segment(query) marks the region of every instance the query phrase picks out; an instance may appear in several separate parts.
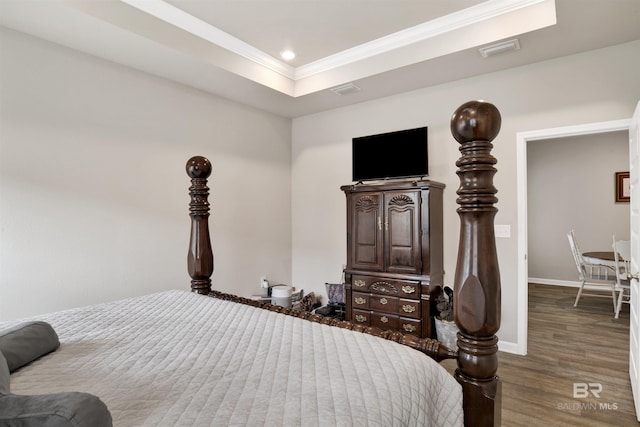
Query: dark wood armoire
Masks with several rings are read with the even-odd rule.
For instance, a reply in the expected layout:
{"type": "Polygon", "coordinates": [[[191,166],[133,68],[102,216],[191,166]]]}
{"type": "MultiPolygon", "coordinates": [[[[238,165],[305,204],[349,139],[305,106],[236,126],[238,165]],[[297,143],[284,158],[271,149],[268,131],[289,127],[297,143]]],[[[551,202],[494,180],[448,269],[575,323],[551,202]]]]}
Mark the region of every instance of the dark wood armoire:
{"type": "Polygon", "coordinates": [[[352,322],[387,330],[395,330],[420,337],[436,337],[432,317],[435,310],[435,298],[441,291],[443,284],[442,196],[444,184],[426,180],[410,181],[386,182],[382,184],[360,184],[341,186],[347,198],[347,260],[345,272],[346,318],[352,322]]]}

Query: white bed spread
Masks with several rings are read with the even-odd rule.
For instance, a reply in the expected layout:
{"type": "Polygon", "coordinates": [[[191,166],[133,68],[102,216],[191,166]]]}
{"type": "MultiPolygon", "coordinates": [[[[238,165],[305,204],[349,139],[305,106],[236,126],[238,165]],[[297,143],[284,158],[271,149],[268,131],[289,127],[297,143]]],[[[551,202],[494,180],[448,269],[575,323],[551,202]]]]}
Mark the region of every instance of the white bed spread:
{"type": "Polygon", "coordinates": [[[37,318],[50,322],[62,341],[58,350],[11,375],[11,392],[17,394],[36,394],[69,391],[83,391],[99,396],[109,407],[116,426],[382,426],[462,426],[461,388],[452,376],[434,361],[412,349],[367,335],[298,319],[277,313],[181,291],[169,291],[151,295],[55,313],[37,318]]]}

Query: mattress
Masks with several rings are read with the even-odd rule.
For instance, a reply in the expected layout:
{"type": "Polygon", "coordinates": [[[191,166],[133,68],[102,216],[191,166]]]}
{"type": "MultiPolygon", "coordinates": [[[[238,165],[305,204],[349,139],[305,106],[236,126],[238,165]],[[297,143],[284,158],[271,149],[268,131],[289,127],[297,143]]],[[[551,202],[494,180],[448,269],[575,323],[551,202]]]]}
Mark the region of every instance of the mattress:
{"type": "Polygon", "coordinates": [[[38,394],[68,391],[84,391],[98,396],[109,406],[115,426],[455,426],[463,424],[461,387],[447,371],[425,355],[407,347],[364,334],[307,321],[278,313],[182,291],[168,291],[145,296],[69,310],[37,317],[50,323],[59,335],[61,344],[58,350],[13,373],[11,377],[11,392],[17,394],[38,394]]]}

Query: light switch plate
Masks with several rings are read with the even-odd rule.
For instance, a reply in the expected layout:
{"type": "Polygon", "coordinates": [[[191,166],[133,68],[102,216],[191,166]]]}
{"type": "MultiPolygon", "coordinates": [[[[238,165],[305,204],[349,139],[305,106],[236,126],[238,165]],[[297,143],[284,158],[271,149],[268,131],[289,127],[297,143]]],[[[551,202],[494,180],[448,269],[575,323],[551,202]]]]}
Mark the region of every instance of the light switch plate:
{"type": "Polygon", "coordinates": [[[496,224],[494,227],[495,237],[498,238],[510,238],[511,236],[511,232],[510,225],[500,225],[496,224]]]}

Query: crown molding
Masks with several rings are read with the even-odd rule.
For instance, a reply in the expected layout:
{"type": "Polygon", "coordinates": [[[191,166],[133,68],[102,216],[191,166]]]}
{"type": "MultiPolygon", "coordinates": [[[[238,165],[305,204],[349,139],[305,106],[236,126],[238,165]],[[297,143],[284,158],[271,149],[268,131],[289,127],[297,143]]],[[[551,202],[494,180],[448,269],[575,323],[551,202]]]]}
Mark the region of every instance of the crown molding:
{"type": "MultiPolygon", "coordinates": [[[[490,0],[436,19],[379,38],[296,68],[219,29],[163,0],[119,0],[118,4],[191,36],[201,41],[202,45],[175,39],[167,40],[164,32],[152,25],[142,26],[142,30],[131,29],[161,43],[195,55],[204,61],[268,87],[294,97],[301,96],[365,77],[458,51],[555,24],[555,0],[490,0]]],[[[128,13],[121,10],[120,16],[116,17],[117,24],[127,28],[131,27],[131,21],[121,18],[128,13]]]]}
{"type": "Polygon", "coordinates": [[[548,0],[491,0],[418,25],[363,44],[302,66],[297,67],[295,71],[295,80],[301,79],[315,75],[397,49],[482,22],[503,15],[547,1],[548,0]]]}
{"type": "Polygon", "coordinates": [[[491,0],[377,39],[295,68],[250,45],[162,0],[119,0],[124,3],[236,54],[294,81],[302,79],[360,61],[453,31],[506,14],[544,2],[549,0],[491,0]]]}
{"type": "Polygon", "coordinates": [[[241,56],[270,70],[280,74],[290,79],[295,79],[295,68],[275,58],[247,43],[201,20],[162,0],[120,0],[120,1],[141,11],[179,28],[205,40],[241,56]]]}

